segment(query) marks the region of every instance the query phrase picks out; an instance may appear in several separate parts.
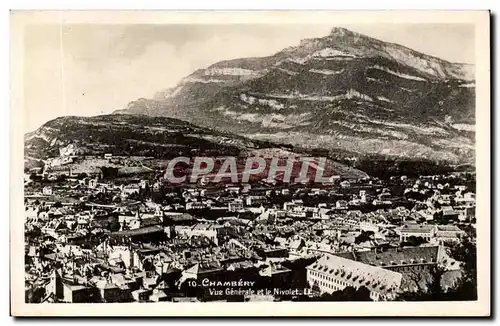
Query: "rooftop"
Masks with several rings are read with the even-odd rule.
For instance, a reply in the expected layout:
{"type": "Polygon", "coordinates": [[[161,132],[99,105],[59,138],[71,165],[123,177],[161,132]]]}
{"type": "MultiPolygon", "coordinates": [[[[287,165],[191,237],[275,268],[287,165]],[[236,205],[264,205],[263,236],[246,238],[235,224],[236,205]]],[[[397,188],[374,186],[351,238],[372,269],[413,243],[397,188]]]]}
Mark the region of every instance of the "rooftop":
{"type": "Polygon", "coordinates": [[[159,232],[163,232],[163,228],[157,225],[153,225],[155,226],[149,226],[132,230],[127,230],[114,232],[110,233],[110,236],[117,237],[126,237],[142,235],[159,232]]]}
{"type": "Polygon", "coordinates": [[[198,275],[199,274],[203,274],[221,271],[222,270],[218,262],[201,262],[201,263],[197,263],[193,266],[185,271],[185,272],[198,275]]]}
{"type": "Polygon", "coordinates": [[[366,286],[369,290],[381,293],[387,293],[398,290],[401,284],[402,274],[385,269],[330,254],[326,254],[316,262],[308,266],[307,269],[319,272],[334,277],[339,277],[356,286],[366,286]]]}
{"type": "Polygon", "coordinates": [[[367,264],[375,266],[407,265],[425,263],[432,263],[437,262],[439,247],[437,246],[430,246],[428,247],[418,247],[398,248],[388,249],[382,252],[370,251],[362,251],[354,253],[355,260],[367,264]]]}
{"type": "Polygon", "coordinates": [[[428,233],[432,231],[435,227],[434,225],[430,225],[412,224],[405,224],[401,230],[403,232],[407,232],[424,233],[428,233]]]}

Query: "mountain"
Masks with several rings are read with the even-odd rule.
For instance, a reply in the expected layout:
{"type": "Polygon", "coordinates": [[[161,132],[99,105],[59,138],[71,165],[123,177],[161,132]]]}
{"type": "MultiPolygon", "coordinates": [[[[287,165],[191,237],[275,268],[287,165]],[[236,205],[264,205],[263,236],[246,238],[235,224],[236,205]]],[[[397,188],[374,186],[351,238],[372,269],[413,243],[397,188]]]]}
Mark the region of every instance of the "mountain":
{"type": "Polygon", "coordinates": [[[396,44],[384,42],[343,28],[334,28],[326,37],[302,40],[298,46],[287,48],[269,57],[239,59],[219,62],[193,73],[182,80],[176,87],[159,92],[151,99],[142,98],[132,102],[124,109],[115,113],[167,116],[184,120],[203,126],[239,134],[249,138],[265,140],[312,148],[325,148],[333,152],[343,152],[347,155],[375,155],[457,162],[472,162],[474,157],[475,99],[474,65],[451,63],[396,44]]]}
{"type": "Polygon", "coordinates": [[[206,128],[201,128],[180,120],[162,117],[157,118],[144,115],[119,115],[115,114],[90,117],[79,117],[71,116],[61,117],[48,122],[36,130],[25,135],[25,154],[30,157],[45,158],[59,156],[59,149],[72,143],[87,155],[102,155],[107,152],[116,155],[139,156],[151,156],[161,158],[166,158],[184,155],[188,156],[197,153],[208,155],[238,155],[242,149],[259,148],[259,142],[253,142],[237,136],[212,131],[206,128]]]}
{"type": "MultiPolygon", "coordinates": [[[[170,159],[181,156],[190,157],[204,156],[220,159],[229,156],[235,157],[240,173],[244,166],[246,158],[258,156],[264,158],[268,164],[273,157],[288,158],[317,157],[304,150],[295,150],[282,146],[278,146],[266,141],[250,140],[243,137],[196,126],[187,122],[171,118],[142,115],[111,114],[92,117],[77,117],[73,116],[61,117],[48,122],[36,130],[25,135],[25,167],[29,168],[40,165],[42,161],[53,168],[66,170],[69,166],[73,171],[94,171],[101,166],[115,167],[130,173],[149,171],[156,168],[164,169],[170,159]],[[71,162],[62,160],[64,150],[69,157],[76,153],[76,161],[71,162]],[[113,162],[103,159],[104,154],[110,153],[115,157],[124,157],[113,162]],[[74,152],[68,154],[69,149],[74,152]]],[[[346,179],[367,177],[366,173],[346,165],[328,159],[325,169],[346,179]]],[[[291,175],[298,175],[299,171],[291,175]]],[[[264,172],[262,176],[268,177],[264,172]]]]}

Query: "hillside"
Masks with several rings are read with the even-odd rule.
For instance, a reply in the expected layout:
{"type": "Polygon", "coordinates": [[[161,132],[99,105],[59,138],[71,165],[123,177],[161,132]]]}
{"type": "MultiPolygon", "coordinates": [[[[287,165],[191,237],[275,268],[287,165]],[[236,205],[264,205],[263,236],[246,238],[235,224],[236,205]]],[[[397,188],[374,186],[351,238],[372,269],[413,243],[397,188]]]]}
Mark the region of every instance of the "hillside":
{"type": "Polygon", "coordinates": [[[25,135],[25,152],[27,156],[42,158],[58,156],[60,148],[72,144],[88,155],[101,155],[105,153],[110,153],[116,155],[141,156],[151,156],[159,158],[167,158],[184,155],[188,156],[198,152],[207,155],[237,155],[244,149],[258,147],[260,142],[253,142],[240,137],[212,131],[206,128],[197,127],[189,123],[175,119],[151,117],[144,115],[115,115],[88,117],[61,117],[48,122],[35,131],[25,135]]]}
{"type": "MultiPolygon", "coordinates": [[[[175,119],[163,117],[152,117],[144,115],[130,115],[115,114],[90,117],[61,117],[48,122],[35,131],[25,135],[25,161],[51,162],[71,145],[77,151],[71,154],[78,157],[78,163],[67,164],[78,171],[89,168],[95,170],[101,165],[120,168],[129,171],[144,171],[144,165],[154,168],[164,169],[169,160],[175,157],[182,156],[193,158],[197,156],[207,156],[215,158],[234,156],[244,165],[246,157],[260,156],[268,160],[274,157],[286,158],[312,156],[305,150],[294,151],[293,149],[258,140],[250,140],[240,136],[215,131],[175,119]],[[118,166],[123,163],[111,163],[102,158],[106,153],[123,157],[135,157],[129,162],[134,162],[134,166],[118,166]]],[[[366,178],[366,173],[328,159],[327,168],[343,178],[366,178]]]]}

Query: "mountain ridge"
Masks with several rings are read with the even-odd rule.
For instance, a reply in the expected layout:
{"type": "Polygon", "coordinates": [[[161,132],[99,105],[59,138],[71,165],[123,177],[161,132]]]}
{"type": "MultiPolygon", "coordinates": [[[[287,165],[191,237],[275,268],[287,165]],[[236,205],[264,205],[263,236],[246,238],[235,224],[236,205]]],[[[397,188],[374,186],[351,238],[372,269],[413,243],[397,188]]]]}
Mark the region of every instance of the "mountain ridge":
{"type": "MultiPolygon", "coordinates": [[[[215,161],[234,156],[239,163],[240,171],[244,166],[244,160],[249,157],[263,157],[267,163],[274,158],[287,159],[297,159],[303,157],[320,157],[304,151],[259,140],[252,140],[236,135],[214,131],[208,128],[198,127],[187,122],[171,118],[140,115],[111,114],[91,117],[68,116],[54,119],[46,123],[35,131],[25,134],[25,168],[45,166],[54,169],[95,170],[102,166],[118,167],[133,174],[165,169],[169,160],[182,156],[192,159],[199,156],[212,157],[215,161]],[[111,154],[118,161],[129,161],[134,166],[103,160],[104,154],[111,154]]],[[[367,177],[366,173],[342,163],[327,158],[326,167],[343,179],[357,179],[367,177]]]]}
{"type": "Polygon", "coordinates": [[[204,69],[199,69],[183,79],[176,87],[158,92],[151,100],[143,98],[130,102],[127,108],[114,113],[138,114],[172,117],[215,129],[243,135],[255,139],[260,138],[275,141],[277,133],[289,133],[295,136],[278,138],[284,143],[322,147],[326,146],[334,150],[346,148],[346,144],[355,143],[360,154],[384,154],[405,157],[412,156],[457,162],[470,161],[474,158],[475,84],[470,74],[473,66],[466,64],[453,63],[421,53],[400,45],[386,42],[341,28],[333,28],[328,36],[303,40],[299,45],[286,48],[270,56],[259,58],[244,58],[217,62],[204,69]],[[319,135],[318,140],[300,142],[301,134],[319,135]],[[324,142],[318,141],[322,138],[331,138],[324,142]]]}

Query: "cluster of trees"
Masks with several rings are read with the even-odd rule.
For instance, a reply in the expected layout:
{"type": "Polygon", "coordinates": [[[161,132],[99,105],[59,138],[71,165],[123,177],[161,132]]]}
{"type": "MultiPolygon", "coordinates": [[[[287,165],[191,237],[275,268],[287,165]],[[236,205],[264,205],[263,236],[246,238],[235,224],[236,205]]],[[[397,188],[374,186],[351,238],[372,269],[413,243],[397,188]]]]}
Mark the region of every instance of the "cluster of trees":
{"type": "Polygon", "coordinates": [[[338,158],[341,162],[365,172],[371,176],[377,177],[383,180],[386,180],[393,176],[407,175],[409,177],[418,177],[422,175],[432,175],[447,174],[454,171],[454,167],[447,164],[431,160],[427,160],[423,159],[419,160],[397,160],[374,154],[360,157],[354,161],[343,158],[338,158]]]}
{"type": "Polygon", "coordinates": [[[442,211],[439,211],[434,213],[433,219],[436,224],[442,225],[453,224],[454,222],[458,222],[459,218],[458,213],[452,215],[448,215],[444,216],[442,211]]]}
{"type": "Polygon", "coordinates": [[[355,244],[359,244],[373,239],[374,235],[374,232],[372,231],[362,231],[355,239],[355,244]]]}
{"type": "Polygon", "coordinates": [[[104,205],[109,204],[111,203],[113,199],[113,195],[109,193],[106,193],[100,192],[96,194],[90,194],[88,197],[88,201],[98,204],[102,204],[104,205]]]}
{"type": "Polygon", "coordinates": [[[319,297],[319,301],[373,301],[370,297],[370,292],[367,288],[363,286],[358,289],[350,286],[340,290],[336,291],[330,294],[326,292],[319,297]]]}
{"type": "Polygon", "coordinates": [[[114,178],[118,177],[118,173],[119,169],[114,167],[101,166],[100,168],[102,177],[103,179],[114,178]]]}
{"type": "Polygon", "coordinates": [[[446,290],[442,286],[442,281],[445,270],[438,266],[431,270],[431,278],[425,287],[419,287],[418,291],[414,292],[406,292],[401,294],[397,299],[403,301],[470,301],[477,300],[477,249],[475,244],[469,238],[465,238],[463,241],[448,248],[448,255],[460,263],[462,274],[452,287],[446,290]]]}
{"type": "Polygon", "coordinates": [[[44,176],[38,175],[35,173],[31,173],[29,177],[29,179],[35,182],[48,183],[58,182],[62,182],[66,180],[66,176],[62,174],[57,176],[55,180],[47,180],[42,177],[44,176]]]}
{"type": "Polygon", "coordinates": [[[418,246],[422,244],[429,242],[422,237],[418,236],[410,236],[407,241],[403,242],[402,241],[402,246],[418,246]]]}
{"type": "MultiPolygon", "coordinates": [[[[359,288],[351,287],[353,286],[349,286],[343,289],[335,291],[331,293],[323,293],[318,297],[311,298],[307,297],[301,298],[301,301],[373,301],[370,297],[370,293],[369,289],[363,286],[359,288]]],[[[319,289],[316,284],[312,286],[312,291],[319,292],[319,289]]]]}

